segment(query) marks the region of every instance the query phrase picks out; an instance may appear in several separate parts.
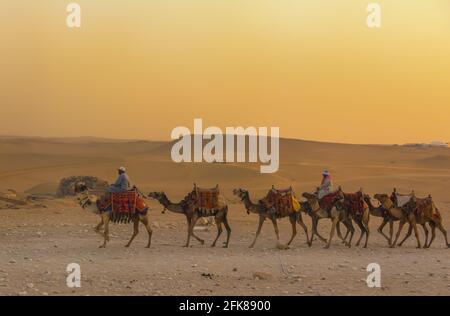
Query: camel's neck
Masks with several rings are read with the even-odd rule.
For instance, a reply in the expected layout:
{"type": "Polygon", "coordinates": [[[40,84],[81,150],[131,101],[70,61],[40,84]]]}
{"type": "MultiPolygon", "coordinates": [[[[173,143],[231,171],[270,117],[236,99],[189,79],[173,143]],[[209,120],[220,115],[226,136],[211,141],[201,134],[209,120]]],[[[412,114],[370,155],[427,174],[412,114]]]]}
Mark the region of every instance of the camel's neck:
{"type": "Polygon", "coordinates": [[[182,207],[181,203],[172,203],[165,195],[158,200],[167,210],[168,210],[175,213],[184,213],[183,207],[182,207]]]}
{"type": "Polygon", "coordinates": [[[246,195],[243,200],[242,200],[247,210],[252,213],[257,213],[258,215],[261,211],[261,209],[258,204],[254,204],[251,200],[248,193],[246,195]]]}
{"type": "Polygon", "coordinates": [[[392,208],[393,206],[393,202],[389,199],[387,199],[381,203],[383,208],[387,209],[388,210],[392,208]]]}
{"type": "Polygon", "coordinates": [[[84,209],[97,214],[99,211],[97,204],[98,197],[94,195],[89,195],[89,193],[85,193],[81,194],[77,195],[78,204],[84,209]]]}
{"type": "Polygon", "coordinates": [[[379,206],[380,207],[375,207],[370,200],[366,200],[366,204],[368,205],[370,214],[371,215],[378,217],[380,217],[384,216],[385,212],[384,213],[383,207],[379,206]]]}

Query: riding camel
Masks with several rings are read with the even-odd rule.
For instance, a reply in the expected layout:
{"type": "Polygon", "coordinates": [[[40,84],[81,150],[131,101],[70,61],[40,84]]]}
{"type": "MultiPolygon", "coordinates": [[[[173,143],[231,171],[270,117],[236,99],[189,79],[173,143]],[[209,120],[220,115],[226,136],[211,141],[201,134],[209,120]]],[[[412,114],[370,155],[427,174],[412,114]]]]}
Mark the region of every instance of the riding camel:
{"type": "Polygon", "coordinates": [[[151,244],[152,230],[149,224],[148,213],[148,209],[144,203],[145,208],[141,211],[135,210],[135,212],[126,218],[115,217],[114,212],[99,208],[99,204],[101,198],[96,195],[89,192],[89,188],[83,183],[79,183],[75,185],[75,193],[79,204],[82,208],[100,216],[101,220],[99,224],[95,228],[95,232],[102,234],[101,229],[104,225],[104,230],[103,234],[104,240],[103,244],[98,247],[101,248],[105,248],[107,243],[109,240],[109,222],[118,222],[127,223],[131,221],[133,222],[133,235],[125,247],[129,247],[134,239],[139,234],[139,223],[141,222],[145,227],[148,233],[148,242],[146,248],[150,248],[151,244]]]}
{"type": "MultiPolygon", "coordinates": [[[[365,241],[364,248],[367,248],[370,231],[369,228],[370,210],[364,198],[364,194],[361,188],[358,192],[354,193],[343,193],[344,197],[343,204],[347,212],[347,213],[358,226],[361,232],[360,237],[357,242],[355,246],[359,246],[362,239],[364,235],[366,236],[365,241]]],[[[347,237],[350,232],[348,229],[343,241],[344,243],[347,237]]],[[[339,221],[337,224],[339,230],[339,221]]],[[[349,243],[351,244],[351,237],[349,243]]]]}
{"type": "Polygon", "coordinates": [[[197,236],[194,232],[194,228],[196,223],[199,218],[213,216],[217,227],[217,235],[214,241],[211,245],[211,247],[215,247],[216,243],[220,236],[223,230],[222,227],[222,223],[223,223],[227,232],[227,238],[224,244],[224,248],[228,247],[231,231],[231,229],[227,219],[228,207],[223,196],[218,195],[218,202],[213,209],[204,210],[195,205],[195,201],[198,197],[194,196],[196,191],[196,187],[194,184],[194,191],[178,203],[172,203],[164,192],[153,192],[149,193],[149,197],[156,199],[161,204],[164,206],[163,213],[166,209],[172,212],[185,215],[188,226],[188,233],[185,247],[189,247],[191,235],[203,245],[204,244],[204,240],[197,236]]]}
{"type": "MultiPolygon", "coordinates": [[[[450,247],[447,237],[447,233],[442,224],[442,218],[441,214],[435,205],[434,200],[433,202],[432,198],[430,194],[427,198],[415,198],[415,206],[412,212],[413,212],[415,219],[416,223],[420,224],[423,228],[425,233],[425,241],[424,248],[429,248],[435,238],[435,231],[436,227],[441,231],[444,236],[446,246],[450,247]],[[429,232],[426,226],[427,222],[431,228],[432,235],[430,240],[428,244],[428,238],[429,232]]],[[[399,244],[400,247],[405,241],[412,233],[412,229],[411,225],[405,237],[399,244]]]]}
{"type": "Polygon", "coordinates": [[[412,195],[398,197],[397,206],[393,200],[388,194],[375,194],[374,198],[379,201],[381,207],[389,214],[387,215],[393,218],[389,221],[399,220],[399,226],[394,242],[390,246],[391,248],[395,248],[402,229],[405,223],[409,223],[411,227],[414,231],[418,244],[417,248],[421,248],[421,245],[418,233],[415,216],[412,211],[414,207],[415,201],[414,193],[410,194],[412,195]]]}
{"type": "Polygon", "coordinates": [[[380,217],[383,219],[382,223],[380,225],[377,230],[387,241],[389,246],[391,246],[392,242],[393,234],[393,223],[394,221],[398,221],[399,219],[394,217],[390,215],[388,211],[380,205],[378,206],[374,206],[369,195],[365,194],[364,195],[364,199],[369,208],[369,211],[371,216],[380,217]],[[383,229],[389,222],[389,236],[386,235],[383,231],[383,229]]]}
{"type": "Polygon", "coordinates": [[[292,234],[290,239],[287,245],[289,246],[292,242],[297,233],[296,225],[297,223],[303,228],[305,232],[308,245],[310,245],[308,238],[308,234],[307,227],[304,223],[300,212],[282,213],[278,210],[271,210],[266,207],[263,203],[258,203],[256,204],[251,201],[248,190],[242,189],[243,188],[233,189],[233,194],[240,198],[244,205],[247,211],[247,214],[253,213],[259,215],[259,222],[257,230],[254,239],[249,248],[253,248],[259,235],[260,235],[261,229],[266,219],[271,220],[276,234],[277,242],[279,242],[279,231],[277,221],[278,218],[289,217],[289,220],[292,226],[292,234]]]}
{"type": "MultiPolygon", "coordinates": [[[[349,242],[345,242],[346,246],[351,247],[351,242],[354,232],[354,228],[352,224],[350,216],[344,206],[344,194],[340,188],[335,192],[330,194],[319,200],[317,195],[306,192],[301,195],[306,198],[310,211],[308,214],[312,217],[312,232],[309,244],[312,244],[313,236],[316,235],[323,241],[328,244],[323,248],[329,249],[338,223],[341,222],[346,226],[351,235],[349,242]],[[333,222],[328,241],[319,234],[317,230],[318,221],[323,218],[329,218],[333,222]]],[[[337,234],[342,238],[339,229],[337,234]]]]}

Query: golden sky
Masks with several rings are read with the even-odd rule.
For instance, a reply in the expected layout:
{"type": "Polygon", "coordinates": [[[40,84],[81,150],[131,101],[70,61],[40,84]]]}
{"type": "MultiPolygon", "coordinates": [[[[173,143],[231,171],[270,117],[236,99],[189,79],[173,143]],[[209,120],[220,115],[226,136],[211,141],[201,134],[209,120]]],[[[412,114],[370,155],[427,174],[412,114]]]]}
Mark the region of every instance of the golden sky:
{"type": "Polygon", "coordinates": [[[49,0],[1,0],[0,8],[0,134],[52,136],[76,136],[85,135],[120,138],[169,139],[171,130],[178,125],[193,128],[193,118],[201,118],[207,126],[279,126],[282,137],[353,143],[397,143],[439,140],[450,141],[450,0],[412,0],[378,1],[382,6],[382,29],[369,29],[366,25],[366,5],[373,1],[348,0],[79,0],[82,10],[82,29],[69,29],[66,25],[66,5],[71,1],[49,0]]]}

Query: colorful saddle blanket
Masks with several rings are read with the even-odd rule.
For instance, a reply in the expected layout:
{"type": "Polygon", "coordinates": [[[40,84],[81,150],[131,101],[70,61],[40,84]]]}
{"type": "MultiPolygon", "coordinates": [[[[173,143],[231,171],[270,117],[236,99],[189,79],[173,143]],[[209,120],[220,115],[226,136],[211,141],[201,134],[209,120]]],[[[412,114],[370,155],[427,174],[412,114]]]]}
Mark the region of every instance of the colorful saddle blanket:
{"type": "Polygon", "coordinates": [[[195,209],[203,210],[208,211],[218,209],[220,208],[219,201],[220,191],[218,186],[213,188],[209,189],[200,188],[195,185],[193,191],[188,194],[184,199],[184,204],[190,206],[191,206],[195,209]]]}
{"type": "Polygon", "coordinates": [[[319,200],[319,204],[320,208],[324,210],[329,211],[331,210],[334,204],[336,198],[339,193],[337,190],[336,192],[335,192],[328,194],[321,199],[319,200]]]}
{"type": "Polygon", "coordinates": [[[260,202],[262,204],[268,209],[272,209],[278,217],[284,217],[296,212],[300,210],[300,203],[295,197],[291,188],[283,190],[279,190],[272,188],[267,194],[265,198],[261,199],[260,202]]]}
{"type": "Polygon", "coordinates": [[[344,193],[344,204],[349,211],[353,214],[361,214],[364,212],[365,208],[364,206],[365,202],[363,199],[363,192],[359,191],[355,193],[344,193]]]}
{"type": "Polygon", "coordinates": [[[113,222],[120,221],[127,221],[131,220],[134,215],[139,214],[147,214],[148,208],[142,196],[137,192],[133,190],[133,191],[122,192],[118,193],[109,193],[105,194],[102,198],[97,201],[98,208],[103,212],[111,212],[111,219],[113,222]]]}

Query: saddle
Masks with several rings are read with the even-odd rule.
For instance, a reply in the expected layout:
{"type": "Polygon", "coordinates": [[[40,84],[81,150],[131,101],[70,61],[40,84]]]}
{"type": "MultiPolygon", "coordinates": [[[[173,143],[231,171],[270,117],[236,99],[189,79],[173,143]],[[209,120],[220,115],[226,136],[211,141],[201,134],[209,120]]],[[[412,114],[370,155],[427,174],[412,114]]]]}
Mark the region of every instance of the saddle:
{"type": "Polygon", "coordinates": [[[319,200],[319,204],[320,208],[324,210],[329,211],[332,209],[336,197],[339,193],[339,191],[337,191],[326,195],[319,200]]]}
{"type": "Polygon", "coordinates": [[[402,194],[398,193],[396,188],[395,187],[390,197],[395,206],[401,208],[403,207],[412,200],[415,196],[415,194],[413,190],[410,194],[402,194]]]}
{"type": "Polygon", "coordinates": [[[144,215],[148,212],[148,207],[145,202],[142,196],[138,192],[138,191],[134,189],[129,191],[114,193],[107,193],[98,200],[97,201],[97,206],[101,212],[111,212],[111,218],[110,218],[112,222],[128,222],[132,220],[136,215],[144,215]]]}
{"type": "Polygon", "coordinates": [[[280,190],[275,189],[275,187],[272,187],[264,198],[259,201],[264,207],[268,209],[273,211],[277,217],[283,217],[288,216],[294,213],[299,211],[300,207],[300,203],[298,201],[295,197],[291,188],[280,190]]]}
{"type": "Polygon", "coordinates": [[[221,208],[219,201],[220,191],[217,184],[216,187],[208,189],[203,188],[199,188],[195,183],[194,188],[183,200],[185,205],[193,208],[198,210],[207,212],[221,208]]]}
{"type": "Polygon", "coordinates": [[[353,214],[360,215],[364,212],[364,205],[363,192],[359,191],[355,193],[344,193],[344,204],[349,211],[353,214]]]}

